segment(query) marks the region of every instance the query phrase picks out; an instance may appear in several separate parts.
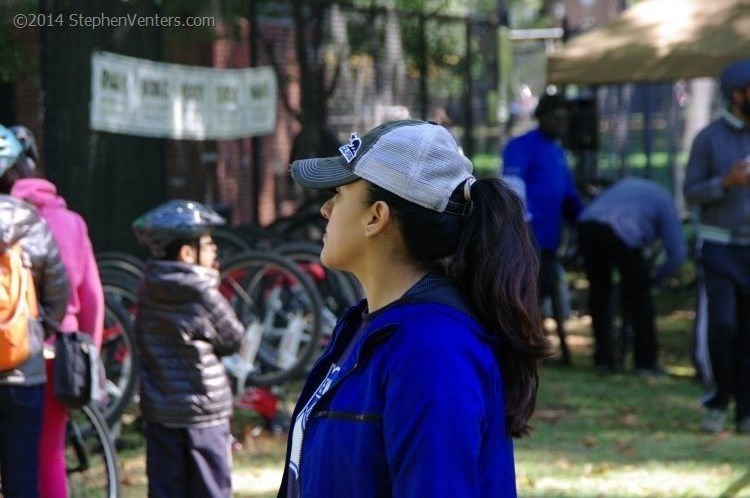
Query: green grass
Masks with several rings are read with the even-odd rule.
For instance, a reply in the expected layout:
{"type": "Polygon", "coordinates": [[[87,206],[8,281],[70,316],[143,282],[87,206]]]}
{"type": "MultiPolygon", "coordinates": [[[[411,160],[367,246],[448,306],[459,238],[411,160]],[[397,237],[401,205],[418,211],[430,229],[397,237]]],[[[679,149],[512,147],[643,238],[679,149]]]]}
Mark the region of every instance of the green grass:
{"type": "MultiPolygon", "coordinates": [[[[531,437],[516,441],[515,450],[519,496],[540,498],[605,497],[621,498],[650,497],[750,497],[750,436],[737,434],[729,430],[712,437],[698,432],[698,424],[703,412],[698,400],[703,391],[696,381],[689,356],[694,306],[693,289],[676,288],[660,291],[657,296],[659,340],[662,346],[660,358],[670,375],[662,378],[643,378],[627,373],[599,377],[589,368],[592,342],[589,322],[586,316],[568,321],[570,345],[574,354],[574,367],[544,366],[541,372],[541,384],[531,437]]],[[[258,418],[239,411],[233,422],[233,431],[244,447],[234,453],[235,496],[251,498],[273,497],[281,475],[285,440],[258,429],[258,418]]],[[[124,496],[145,496],[142,450],[127,451],[124,460],[126,485],[124,496]]],[[[585,292],[585,282],[575,280],[573,298],[583,298],[575,292],[585,292]]]]}
{"type": "Polygon", "coordinates": [[[692,290],[671,289],[660,291],[657,300],[660,313],[658,324],[662,362],[670,375],[662,378],[642,378],[629,373],[601,376],[590,370],[591,337],[586,320],[570,321],[571,342],[575,347],[574,368],[548,367],[543,369],[536,413],[532,419],[535,429],[532,436],[516,442],[516,459],[519,494],[529,497],[716,497],[731,491],[726,496],[750,497],[750,437],[727,430],[715,436],[704,435],[697,430],[703,411],[698,400],[704,389],[695,380],[689,353],[692,329],[694,300],[692,290]]]}
{"type": "MultiPolygon", "coordinates": [[[[543,377],[532,437],[516,444],[516,459],[519,489],[524,496],[553,497],[641,497],[718,496],[749,471],[750,438],[727,433],[716,436],[705,436],[696,431],[702,411],[697,402],[700,391],[690,378],[670,377],[663,379],[645,379],[629,375],[617,375],[604,379],[585,369],[567,369],[548,369],[543,377]]],[[[750,496],[750,486],[736,496],[750,496]]]]}

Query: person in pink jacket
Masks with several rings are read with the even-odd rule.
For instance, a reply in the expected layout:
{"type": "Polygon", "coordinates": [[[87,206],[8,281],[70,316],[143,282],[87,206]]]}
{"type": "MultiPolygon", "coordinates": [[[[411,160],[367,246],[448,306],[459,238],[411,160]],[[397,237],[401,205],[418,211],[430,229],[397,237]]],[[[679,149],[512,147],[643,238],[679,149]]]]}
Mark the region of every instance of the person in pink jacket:
{"type": "MultiPolygon", "coordinates": [[[[80,215],[68,209],[65,200],[58,195],[55,185],[39,176],[34,164],[36,150],[29,147],[33,142],[33,137],[24,127],[13,127],[14,132],[30,154],[26,166],[13,173],[17,174],[10,194],[34,205],[46,221],[56,240],[71,287],[70,295],[65,316],[59,328],[64,331],[82,331],[91,334],[97,349],[101,348],[104,314],[104,300],[102,287],[86,223],[80,215]]],[[[53,382],[46,382],[40,450],[39,481],[41,498],[65,498],[67,494],[66,468],[64,454],[67,409],[55,398],[53,382]]],[[[47,361],[47,377],[52,380],[52,361],[47,361]]]]}

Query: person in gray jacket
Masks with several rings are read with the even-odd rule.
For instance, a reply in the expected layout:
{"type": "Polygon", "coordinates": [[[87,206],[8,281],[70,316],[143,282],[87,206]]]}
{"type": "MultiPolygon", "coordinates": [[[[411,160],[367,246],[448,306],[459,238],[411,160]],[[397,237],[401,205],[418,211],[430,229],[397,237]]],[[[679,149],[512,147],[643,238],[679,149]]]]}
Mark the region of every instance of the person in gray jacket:
{"type": "Polygon", "coordinates": [[[43,350],[44,337],[51,335],[65,313],[69,291],[68,279],[52,232],[33,206],[10,196],[10,185],[3,176],[21,157],[22,147],[10,130],[0,125],[0,251],[6,251],[20,243],[22,257],[30,267],[33,278],[40,315],[39,320],[29,320],[29,358],[19,366],[10,370],[0,371],[0,476],[4,496],[38,497],[38,477],[39,439],[41,431],[44,393],[46,378],[43,350]]]}
{"type": "Polygon", "coordinates": [[[696,356],[710,361],[700,361],[703,378],[712,389],[702,400],[708,410],[701,423],[701,428],[706,432],[713,433],[721,431],[726,423],[728,406],[732,397],[736,404],[735,418],[739,432],[750,433],[750,315],[746,312],[750,306],[750,58],[730,64],[720,77],[721,92],[728,103],[721,116],[699,132],[693,143],[687,167],[684,191],[686,199],[696,211],[697,219],[698,255],[702,266],[708,313],[707,338],[699,330],[696,356]]]}
{"type": "Polygon", "coordinates": [[[615,370],[614,349],[612,344],[613,302],[612,270],[615,266],[619,272],[624,306],[623,312],[631,319],[634,333],[634,366],[640,375],[657,375],[661,373],[658,361],[658,345],[655,326],[655,308],[652,295],[652,285],[660,283],[676,271],[686,258],[686,249],[682,234],[681,222],[670,194],[660,185],[645,179],[627,178],[617,182],[589,204],[580,217],[578,228],[579,249],[584,258],[587,277],[589,281],[589,303],[595,339],[595,365],[601,372],[611,372],[615,370]],[[663,264],[653,272],[647,255],[658,238],[668,254],[663,264]]]}
{"type": "Polygon", "coordinates": [[[244,330],[230,305],[218,290],[219,272],[215,269],[216,247],[210,236],[210,229],[225,222],[217,213],[196,202],[175,200],[161,205],[136,220],[133,227],[137,239],[151,254],[138,294],[135,333],[140,359],[140,404],[145,426],[147,468],[149,497],[231,497],[231,472],[229,418],[232,411],[233,395],[221,357],[238,351],[244,330]]]}

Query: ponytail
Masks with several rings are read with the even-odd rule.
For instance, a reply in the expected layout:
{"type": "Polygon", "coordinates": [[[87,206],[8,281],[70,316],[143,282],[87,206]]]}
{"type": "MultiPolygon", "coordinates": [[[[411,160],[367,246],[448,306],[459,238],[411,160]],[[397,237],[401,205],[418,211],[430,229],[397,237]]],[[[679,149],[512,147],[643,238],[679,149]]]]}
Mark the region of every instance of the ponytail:
{"type": "Polygon", "coordinates": [[[507,430],[514,437],[520,437],[529,433],[528,421],[534,410],[539,381],[537,369],[540,360],[550,356],[549,343],[544,333],[537,294],[538,262],[520,198],[500,179],[480,179],[471,186],[472,209],[467,218],[450,269],[451,275],[481,322],[496,338],[496,350],[503,372],[507,430]]]}

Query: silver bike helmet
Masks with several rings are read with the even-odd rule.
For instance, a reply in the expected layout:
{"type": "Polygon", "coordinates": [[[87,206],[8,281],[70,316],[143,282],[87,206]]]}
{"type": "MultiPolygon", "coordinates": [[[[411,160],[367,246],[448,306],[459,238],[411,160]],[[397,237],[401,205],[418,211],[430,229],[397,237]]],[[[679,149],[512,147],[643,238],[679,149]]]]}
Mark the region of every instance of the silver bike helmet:
{"type": "Polygon", "coordinates": [[[195,201],[183,200],[172,200],[161,205],[143,215],[134,221],[132,228],[139,243],[150,252],[153,257],[160,258],[165,256],[167,246],[179,239],[196,239],[209,232],[212,228],[226,224],[226,220],[213,210],[195,201]]]}

